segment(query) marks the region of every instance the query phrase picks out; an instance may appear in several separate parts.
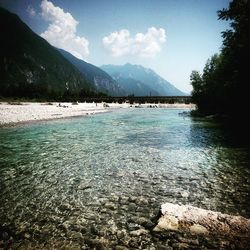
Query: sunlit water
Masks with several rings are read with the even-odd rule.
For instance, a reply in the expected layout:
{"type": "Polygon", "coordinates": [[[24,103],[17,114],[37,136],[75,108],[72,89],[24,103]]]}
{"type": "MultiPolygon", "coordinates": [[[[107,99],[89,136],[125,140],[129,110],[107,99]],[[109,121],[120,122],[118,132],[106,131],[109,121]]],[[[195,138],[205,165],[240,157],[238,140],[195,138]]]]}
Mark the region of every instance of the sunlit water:
{"type": "Polygon", "coordinates": [[[183,204],[189,204],[203,208],[250,217],[250,201],[249,197],[250,187],[250,149],[230,141],[230,134],[225,134],[219,126],[210,122],[200,121],[178,115],[184,110],[168,109],[127,109],[104,114],[68,120],[53,121],[13,128],[0,129],[0,225],[8,229],[15,235],[14,246],[21,249],[38,247],[51,248],[74,248],[88,246],[88,239],[102,239],[102,244],[107,246],[124,245],[130,231],[141,228],[139,221],[149,219],[156,215],[161,203],[168,202],[183,204]]]}

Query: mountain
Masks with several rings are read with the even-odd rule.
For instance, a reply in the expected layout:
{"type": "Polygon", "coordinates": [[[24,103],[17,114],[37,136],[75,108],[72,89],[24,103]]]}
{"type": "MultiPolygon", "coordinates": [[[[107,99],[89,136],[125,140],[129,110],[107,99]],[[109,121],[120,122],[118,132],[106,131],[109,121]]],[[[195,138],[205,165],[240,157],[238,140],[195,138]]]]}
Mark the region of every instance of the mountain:
{"type": "Polygon", "coordinates": [[[147,86],[147,85],[140,81],[132,78],[125,78],[117,76],[113,76],[116,81],[120,83],[118,84],[125,90],[127,94],[125,95],[143,96],[150,96],[148,95],[157,96],[158,94],[158,92],[147,86]]]}
{"type": "Polygon", "coordinates": [[[96,90],[88,79],[59,52],[45,40],[33,32],[17,15],[13,14],[2,8],[0,8],[0,29],[1,33],[0,46],[0,96],[13,97],[44,98],[72,97],[82,95],[90,95],[97,94],[96,90]]]}
{"type": "Polygon", "coordinates": [[[114,78],[113,79],[117,81],[119,85],[123,87],[127,93],[132,94],[139,96],[151,95],[154,96],[180,96],[187,95],[178,89],[173,85],[161,77],[152,70],[147,68],[145,68],[139,65],[133,65],[128,63],[124,65],[103,65],[101,68],[114,78]]]}
{"type": "Polygon", "coordinates": [[[71,63],[91,82],[93,82],[97,90],[110,95],[113,96],[122,96],[126,95],[126,92],[117,84],[113,78],[104,71],[101,69],[95,66],[77,58],[73,56],[73,55],[66,51],[61,49],[57,50],[71,63]]]}

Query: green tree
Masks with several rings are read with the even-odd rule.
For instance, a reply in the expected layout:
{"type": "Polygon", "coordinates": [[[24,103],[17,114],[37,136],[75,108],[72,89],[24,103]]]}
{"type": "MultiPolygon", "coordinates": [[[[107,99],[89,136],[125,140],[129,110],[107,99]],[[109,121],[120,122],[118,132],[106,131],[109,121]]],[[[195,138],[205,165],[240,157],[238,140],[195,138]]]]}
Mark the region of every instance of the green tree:
{"type": "Polygon", "coordinates": [[[224,9],[218,12],[219,19],[230,21],[230,28],[222,33],[223,41],[222,49],[220,54],[212,56],[207,62],[201,75],[194,74],[193,71],[190,77],[193,88],[192,96],[198,107],[199,111],[205,114],[225,114],[232,117],[239,116],[246,112],[248,104],[248,81],[247,81],[250,70],[249,64],[245,62],[249,61],[250,52],[249,54],[250,20],[249,16],[250,10],[250,0],[233,0],[229,5],[228,9],[224,9]]]}

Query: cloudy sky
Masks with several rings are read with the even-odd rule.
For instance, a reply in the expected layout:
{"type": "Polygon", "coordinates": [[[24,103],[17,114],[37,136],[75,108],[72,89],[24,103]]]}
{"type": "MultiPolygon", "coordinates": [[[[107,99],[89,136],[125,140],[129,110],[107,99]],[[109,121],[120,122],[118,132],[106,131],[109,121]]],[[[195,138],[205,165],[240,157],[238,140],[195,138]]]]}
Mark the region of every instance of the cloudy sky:
{"type": "Polygon", "coordinates": [[[215,53],[219,52],[222,43],[221,32],[228,28],[228,23],[217,20],[217,11],[228,6],[230,0],[63,0],[0,0],[0,5],[15,13],[35,32],[44,38],[54,46],[65,49],[77,57],[98,66],[105,64],[123,64],[127,63],[138,64],[152,69],[184,92],[191,92],[189,76],[192,70],[202,70],[207,59],[215,53]]]}

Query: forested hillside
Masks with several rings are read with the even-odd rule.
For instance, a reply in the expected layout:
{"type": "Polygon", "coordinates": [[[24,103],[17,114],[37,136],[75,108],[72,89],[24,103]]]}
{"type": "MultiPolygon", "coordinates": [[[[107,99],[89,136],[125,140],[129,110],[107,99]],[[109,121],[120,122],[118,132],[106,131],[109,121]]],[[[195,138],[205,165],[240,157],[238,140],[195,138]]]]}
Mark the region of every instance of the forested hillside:
{"type": "Polygon", "coordinates": [[[99,94],[95,87],[91,83],[80,71],[61,55],[61,53],[42,38],[36,34],[16,15],[0,7],[1,34],[0,45],[0,96],[7,97],[46,99],[60,99],[65,100],[72,98],[83,96],[91,96],[99,94]]]}

